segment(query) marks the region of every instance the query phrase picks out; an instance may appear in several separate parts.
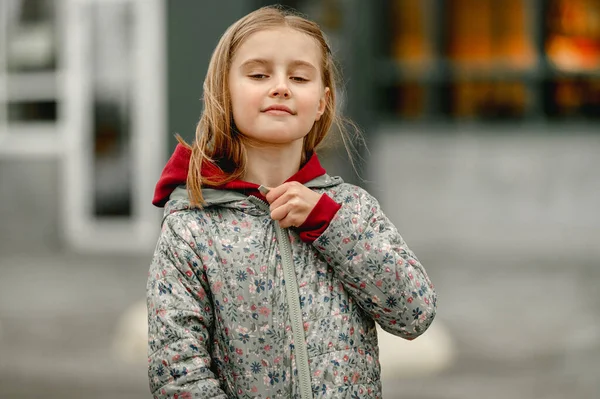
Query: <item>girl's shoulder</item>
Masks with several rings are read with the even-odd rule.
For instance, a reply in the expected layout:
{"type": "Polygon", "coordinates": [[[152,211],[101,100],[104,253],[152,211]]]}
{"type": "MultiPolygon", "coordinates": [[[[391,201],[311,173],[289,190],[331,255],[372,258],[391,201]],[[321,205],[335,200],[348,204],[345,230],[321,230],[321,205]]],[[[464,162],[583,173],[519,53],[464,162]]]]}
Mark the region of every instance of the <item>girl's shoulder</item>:
{"type": "Polygon", "coordinates": [[[341,203],[356,202],[371,202],[376,199],[365,189],[357,185],[345,182],[329,188],[324,191],[327,195],[337,202],[341,203]]]}
{"type": "Polygon", "coordinates": [[[204,209],[193,207],[190,202],[186,199],[173,199],[168,201],[165,205],[163,213],[163,222],[168,219],[172,221],[179,220],[184,220],[196,217],[200,214],[205,213],[204,209]]]}

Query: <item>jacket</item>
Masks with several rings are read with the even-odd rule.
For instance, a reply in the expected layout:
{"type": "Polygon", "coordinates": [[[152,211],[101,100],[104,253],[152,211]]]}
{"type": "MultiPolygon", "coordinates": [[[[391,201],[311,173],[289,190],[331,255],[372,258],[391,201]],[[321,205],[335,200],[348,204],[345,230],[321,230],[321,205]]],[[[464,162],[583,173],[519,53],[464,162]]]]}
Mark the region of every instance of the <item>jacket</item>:
{"type": "Polygon", "coordinates": [[[381,386],[375,321],[387,332],[412,340],[427,330],[436,314],[436,294],[424,268],[382,211],[376,199],[359,187],[345,183],[339,178],[323,174],[305,183],[307,187],[324,194],[340,206],[316,240],[302,240],[296,228],[282,229],[270,217],[268,204],[255,195],[233,190],[203,189],[206,206],[202,209],[192,209],[184,186],[176,188],[166,203],[161,231],[148,276],[147,292],[149,331],[149,369],[150,388],[155,398],[381,398],[381,386]]]}

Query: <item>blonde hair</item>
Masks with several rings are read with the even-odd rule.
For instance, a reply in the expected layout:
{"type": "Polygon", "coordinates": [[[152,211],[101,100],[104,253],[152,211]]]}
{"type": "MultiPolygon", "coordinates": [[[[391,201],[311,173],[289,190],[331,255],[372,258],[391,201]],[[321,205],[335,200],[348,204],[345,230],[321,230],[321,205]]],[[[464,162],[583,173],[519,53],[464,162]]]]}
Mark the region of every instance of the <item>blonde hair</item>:
{"type": "Polygon", "coordinates": [[[271,28],[288,27],[306,34],[316,40],[322,51],[321,73],[324,87],[329,87],[330,91],[323,115],[316,121],[304,140],[302,162],[322,143],[333,125],[337,126],[345,146],[352,159],[351,150],[352,146],[346,136],[346,124],[351,125],[360,137],[359,129],[350,121],[341,118],[336,108],[336,86],[339,76],[330,48],[320,27],[315,23],[287,9],[276,6],[267,6],[259,9],[243,17],[228,28],[219,41],[212,55],[203,87],[203,96],[204,108],[195,133],[195,140],[190,146],[178,135],[178,141],[191,150],[191,155],[187,179],[187,187],[191,204],[200,208],[204,201],[201,190],[203,186],[214,187],[242,178],[246,170],[247,158],[244,136],[235,131],[232,112],[228,78],[232,60],[237,50],[246,39],[255,32],[271,28]],[[202,166],[205,161],[212,162],[225,172],[225,176],[216,179],[202,176],[202,166]]]}

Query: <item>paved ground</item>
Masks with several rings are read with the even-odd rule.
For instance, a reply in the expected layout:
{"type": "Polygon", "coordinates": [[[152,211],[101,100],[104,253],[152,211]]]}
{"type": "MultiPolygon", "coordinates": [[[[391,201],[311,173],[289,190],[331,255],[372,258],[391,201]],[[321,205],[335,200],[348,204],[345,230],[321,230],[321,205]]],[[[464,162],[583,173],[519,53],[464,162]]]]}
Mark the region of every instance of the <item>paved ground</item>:
{"type": "MultiPolygon", "coordinates": [[[[529,399],[560,398],[588,399],[600,397],[600,341],[600,271],[594,259],[559,258],[552,256],[514,259],[491,256],[468,258],[454,254],[421,251],[421,258],[438,287],[440,302],[438,321],[448,328],[456,344],[457,356],[452,366],[433,376],[399,376],[384,382],[385,398],[443,399],[494,398],[529,399]]],[[[119,318],[127,308],[143,298],[148,257],[84,257],[71,254],[5,254],[0,259],[0,398],[42,398],[135,399],[148,397],[143,356],[128,363],[112,355],[110,348],[117,329],[119,318]]]]}

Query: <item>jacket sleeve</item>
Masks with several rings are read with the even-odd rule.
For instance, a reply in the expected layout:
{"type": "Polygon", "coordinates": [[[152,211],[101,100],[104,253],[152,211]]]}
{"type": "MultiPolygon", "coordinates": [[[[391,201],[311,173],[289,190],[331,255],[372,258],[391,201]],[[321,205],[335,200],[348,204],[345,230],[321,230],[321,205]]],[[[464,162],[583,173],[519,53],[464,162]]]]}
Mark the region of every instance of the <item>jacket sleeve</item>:
{"type": "Polygon", "coordinates": [[[149,377],[150,389],[155,399],[170,398],[190,398],[194,397],[226,399],[227,398],[210,368],[211,364],[210,350],[213,321],[213,309],[201,261],[193,249],[194,243],[191,233],[180,218],[175,215],[170,215],[165,219],[150,268],[147,285],[149,377]]]}
{"type": "Polygon", "coordinates": [[[342,206],[331,222],[329,226],[313,244],[332,267],[346,289],[362,308],[387,332],[411,340],[422,334],[429,326],[435,317],[436,309],[436,294],[425,270],[398,232],[396,228],[383,213],[377,200],[360,187],[351,186],[350,190],[342,201],[342,206]]]}

